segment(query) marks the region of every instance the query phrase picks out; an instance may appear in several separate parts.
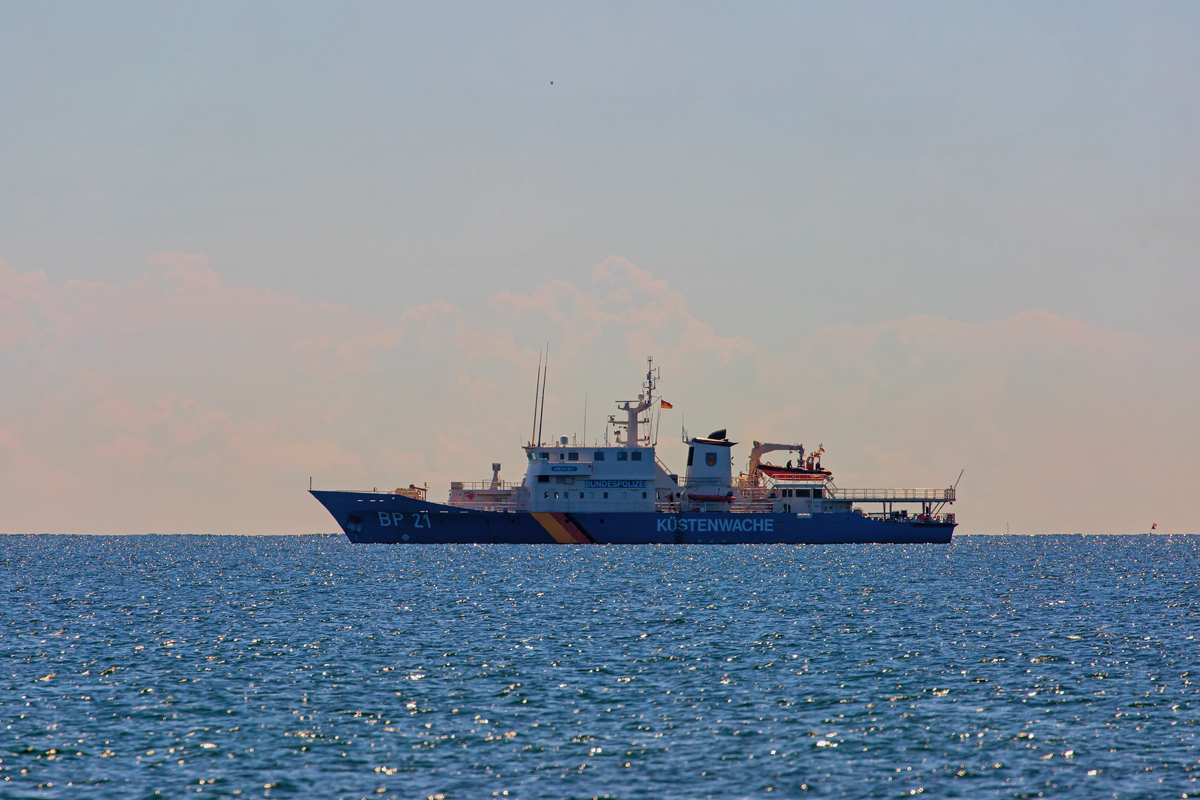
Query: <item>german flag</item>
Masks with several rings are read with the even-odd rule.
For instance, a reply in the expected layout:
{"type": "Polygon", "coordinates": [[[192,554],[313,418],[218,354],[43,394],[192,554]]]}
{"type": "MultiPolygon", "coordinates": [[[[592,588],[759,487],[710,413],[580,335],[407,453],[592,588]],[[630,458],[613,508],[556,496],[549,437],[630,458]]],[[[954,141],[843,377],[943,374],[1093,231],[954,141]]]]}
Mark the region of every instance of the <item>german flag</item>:
{"type": "Polygon", "coordinates": [[[664,409],[673,409],[673,405],[665,400],[660,400],[660,407],[664,409]]]}

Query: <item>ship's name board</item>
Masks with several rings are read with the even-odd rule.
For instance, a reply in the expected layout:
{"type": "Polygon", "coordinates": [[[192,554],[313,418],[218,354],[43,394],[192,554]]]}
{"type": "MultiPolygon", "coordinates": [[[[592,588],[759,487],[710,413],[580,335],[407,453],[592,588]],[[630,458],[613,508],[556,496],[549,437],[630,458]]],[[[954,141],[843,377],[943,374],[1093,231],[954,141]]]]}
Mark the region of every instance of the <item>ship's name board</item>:
{"type": "Polygon", "coordinates": [[[669,518],[657,520],[657,530],[673,532],[677,530],[691,532],[773,532],[774,519],[768,518],[754,518],[747,515],[741,518],[718,517],[710,518],[669,518]]]}
{"type": "Polygon", "coordinates": [[[610,489],[645,489],[647,481],[643,480],[618,480],[614,479],[606,480],[596,480],[590,479],[585,481],[585,488],[610,489]]]}

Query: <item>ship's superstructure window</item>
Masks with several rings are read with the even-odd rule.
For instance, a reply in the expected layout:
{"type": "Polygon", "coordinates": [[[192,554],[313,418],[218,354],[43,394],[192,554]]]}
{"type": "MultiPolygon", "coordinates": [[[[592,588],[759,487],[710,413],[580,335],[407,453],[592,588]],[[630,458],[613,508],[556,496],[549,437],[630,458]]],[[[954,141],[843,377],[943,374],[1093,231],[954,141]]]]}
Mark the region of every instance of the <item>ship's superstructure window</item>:
{"type": "Polygon", "coordinates": [[[551,476],[545,475],[538,475],[537,479],[539,483],[549,483],[549,477],[551,476]]]}
{"type": "Polygon", "coordinates": [[[589,495],[589,499],[594,499],[594,492],[589,492],[588,495],[589,495]]]}
{"type": "Polygon", "coordinates": [[[694,454],[695,447],[689,447],[687,457],[686,466],[690,467],[693,466],[694,454]]]}
{"type": "Polygon", "coordinates": [[[609,495],[608,496],[608,492],[604,492],[603,495],[603,499],[608,499],[609,495]]]}
{"type": "Polygon", "coordinates": [[[629,456],[627,452],[623,451],[617,453],[617,461],[627,461],[629,456]]]}
{"type": "Polygon", "coordinates": [[[632,454],[632,461],[642,461],[642,452],[639,450],[635,450],[632,454]]]}
{"type": "Polygon", "coordinates": [[[819,499],[823,498],[823,489],[819,488],[815,488],[811,491],[813,491],[813,497],[819,499]]]}
{"type": "Polygon", "coordinates": [[[794,497],[810,497],[810,489],[796,489],[794,497]]]}
{"type": "Polygon", "coordinates": [[[599,462],[605,460],[605,453],[602,451],[596,451],[593,457],[593,461],[599,462]]]}
{"type": "Polygon", "coordinates": [[[542,452],[539,454],[541,459],[545,460],[549,460],[550,456],[548,452],[542,452]]]}
{"type": "Polygon", "coordinates": [[[532,461],[535,460],[535,455],[532,451],[528,451],[527,454],[528,460],[532,461]]]}
{"type": "Polygon", "coordinates": [[[569,452],[567,461],[579,461],[579,452],[569,452]]]}
{"type": "Polygon", "coordinates": [[[565,459],[565,454],[559,452],[559,456],[558,460],[560,461],[564,461],[565,459]]]}

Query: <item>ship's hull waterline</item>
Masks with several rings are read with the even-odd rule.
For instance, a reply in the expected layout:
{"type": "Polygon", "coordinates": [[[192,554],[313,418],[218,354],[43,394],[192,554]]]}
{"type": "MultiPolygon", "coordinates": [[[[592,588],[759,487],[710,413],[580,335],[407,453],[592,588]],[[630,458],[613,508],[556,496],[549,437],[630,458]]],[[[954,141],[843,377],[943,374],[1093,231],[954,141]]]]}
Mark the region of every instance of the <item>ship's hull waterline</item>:
{"type": "Polygon", "coordinates": [[[658,512],[573,513],[569,512],[496,512],[464,509],[386,493],[313,490],[312,495],[330,512],[352,543],[409,544],[821,544],[871,543],[889,544],[950,543],[955,526],[953,522],[924,522],[915,518],[879,519],[853,513],[819,513],[806,516],[788,513],[658,512]]]}

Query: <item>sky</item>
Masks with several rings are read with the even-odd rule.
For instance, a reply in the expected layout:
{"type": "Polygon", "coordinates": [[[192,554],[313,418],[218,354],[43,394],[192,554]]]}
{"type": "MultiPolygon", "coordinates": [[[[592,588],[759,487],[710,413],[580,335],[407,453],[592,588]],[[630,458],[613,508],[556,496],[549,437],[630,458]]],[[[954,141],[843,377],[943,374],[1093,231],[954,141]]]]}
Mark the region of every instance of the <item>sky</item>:
{"type": "Polygon", "coordinates": [[[336,530],[306,487],[379,489],[427,483],[436,499],[452,480],[484,480],[496,460],[518,479],[540,347],[551,347],[545,426],[578,437],[596,438],[616,400],[633,396],[649,355],[663,368],[660,455],[682,472],[681,432],[728,428],[744,460],[752,440],[823,444],[839,487],[949,486],[961,472],[960,533],[1200,532],[1200,314],[1200,6],[1187,3],[797,3],[665,4],[4,4],[0,18],[0,532],[137,533],[294,533],[336,530]]]}

